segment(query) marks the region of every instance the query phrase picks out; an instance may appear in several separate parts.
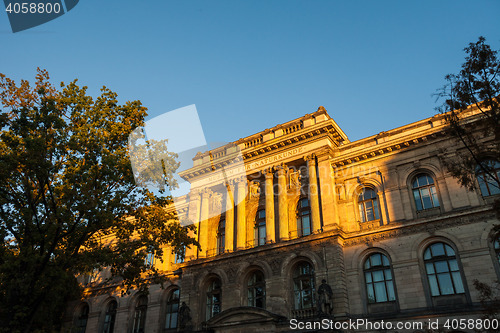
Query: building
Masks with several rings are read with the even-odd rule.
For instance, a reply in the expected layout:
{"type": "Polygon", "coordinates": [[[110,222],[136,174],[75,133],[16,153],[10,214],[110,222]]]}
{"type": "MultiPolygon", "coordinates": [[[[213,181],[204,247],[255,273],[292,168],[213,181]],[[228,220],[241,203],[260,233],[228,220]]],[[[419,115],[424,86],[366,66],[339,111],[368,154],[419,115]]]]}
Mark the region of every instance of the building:
{"type": "MultiPolygon", "coordinates": [[[[192,184],[191,193],[177,199],[175,207],[180,218],[197,222],[201,251],[187,248],[184,262],[168,251],[162,263],[149,256],[151,264],[161,265],[169,281],[163,288],[154,284],[147,295],[138,292],[120,298],[113,286],[90,285],[93,296],[71,307],[67,325],[89,332],[289,332],[303,328],[309,332],[343,331],[370,332],[378,329],[381,321],[395,326],[385,326],[387,332],[395,331],[398,324],[412,325],[406,332],[424,332],[432,320],[444,325],[447,320],[480,318],[479,292],[472,283],[477,279],[491,285],[500,275],[500,239],[493,229],[498,222],[491,204],[500,193],[480,171],[477,176],[477,191],[469,192],[460,186],[443,165],[443,159],[453,158],[459,149],[456,140],[446,135],[444,117],[439,115],[352,142],[321,106],[318,111],[274,127],[214,150],[196,155],[191,169],[183,171],[182,176],[192,184]],[[370,321],[355,328],[346,324],[361,319],[370,321]],[[317,327],[321,320],[338,326],[317,327]]],[[[496,165],[497,178],[500,173],[498,155],[484,158],[496,165]]],[[[468,116],[473,120],[477,112],[470,108],[468,116]]]]}

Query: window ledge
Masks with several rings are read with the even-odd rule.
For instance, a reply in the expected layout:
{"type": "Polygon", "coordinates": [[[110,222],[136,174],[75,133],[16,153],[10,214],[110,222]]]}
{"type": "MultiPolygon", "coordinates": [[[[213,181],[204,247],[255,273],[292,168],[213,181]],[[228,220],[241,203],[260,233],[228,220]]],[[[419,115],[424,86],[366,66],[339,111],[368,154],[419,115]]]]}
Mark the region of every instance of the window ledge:
{"type": "Polygon", "coordinates": [[[494,194],[496,195],[483,196],[483,199],[486,204],[493,204],[496,200],[500,199],[500,194],[494,194]]]}
{"type": "Polygon", "coordinates": [[[431,208],[423,210],[417,211],[417,218],[432,216],[441,214],[441,207],[433,207],[435,208],[431,208]]]}
{"type": "Polygon", "coordinates": [[[440,296],[433,296],[432,299],[433,306],[437,308],[452,308],[461,307],[466,304],[467,304],[467,300],[466,295],[463,293],[461,294],[444,295],[440,296]]]}
{"type": "Polygon", "coordinates": [[[368,230],[379,227],[382,225],[381,220],[371,220],[373,221],[362,222],[358,222],[361,230],[368,230]]]}
{"type": "Polygon", "coordinates": [[[397,312],[398,309],[396,301],[387,301],[389,302],[373,303],[369,303],[368,306],[368,313],[370,314],[389,313],[393,313],[397,312]]]}

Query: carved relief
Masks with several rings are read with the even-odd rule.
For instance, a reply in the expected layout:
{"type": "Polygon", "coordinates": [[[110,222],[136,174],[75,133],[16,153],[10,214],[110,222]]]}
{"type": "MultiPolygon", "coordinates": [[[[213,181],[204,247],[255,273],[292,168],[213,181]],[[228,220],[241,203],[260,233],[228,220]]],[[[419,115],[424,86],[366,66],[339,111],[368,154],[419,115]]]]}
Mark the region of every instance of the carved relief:
{"type": "Polygon", "coordinates": [[[301,175],[299,170],[295,171],[290,171],[289,174],[289,188],[292,189],[297,189],[301,187],[301,175]]]}
{"type": "Polygon", "coordinates": [[[211,198],[210,211],[211,209],[211,216],[218,215],[221,213],[222,203],[222,194],[218,193],[214,193],[211,198]]]}
{"type": "Polygon", "coordinates": [[[272,270],[273,274],[274,275],[276,276],[280,274],[282,259],[276,257],[271,259],[268,262],[272,270]]]}
{"type": "Polygon", "coordinates": [[[250,194],[249,199],[252,200],[258,199],[260,197],[261,187],[260,182],[256,181],[252,181],[250,184],[249,189],[250,194]]]}
{"type": "Polygon", "coordinates": [[[238,267],[235,265],[230,265],[224,270],[228,278],[228,280],[230,283],[234,283],[235,282],[237,277],[238,267]]]}

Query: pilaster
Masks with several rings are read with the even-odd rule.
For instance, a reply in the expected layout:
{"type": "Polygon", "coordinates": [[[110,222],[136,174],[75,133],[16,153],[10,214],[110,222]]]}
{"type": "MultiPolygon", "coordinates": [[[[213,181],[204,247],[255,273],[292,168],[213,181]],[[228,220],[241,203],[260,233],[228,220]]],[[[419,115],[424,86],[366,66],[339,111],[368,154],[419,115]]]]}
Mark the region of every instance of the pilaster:
{"type": "Polygon", "coordinates": [[[314,234],[320,232],[321,228],[320,213],[318,191],[317,177],[316,168],[316,155],[312,154],[305,157],[306,162],[307,161],[309,180],[309,196],[311,208],[312,226],[312,230],[314,234]]]}
{"type": "Polygon", "coordinates": [[[226,197],[225,218],[226,222],[225,229],[225,250],[230,252],[234,251],[234,199],[233,186],[230,182],[226,183],[227,192],[226,197]]]}
{"type": "Polygon", "coordinates": [[[237,209],[237,249],[239,250],[245,248],[245,243],[246,239],[245,235],[246,229],[246,195],[247,181],[246,176],[242,176],[237,179],[237,196],[238,200],[237,209]]]}
{"type": "Polygon", "coordinates": [[[287,188],[286,166],[283,164],[280,165],[275,168],[278,170],[278,191],[279,213],[279,226],[280,240],[285,241],[289,239],[289,229],[288,222],[289,224],[288,211],[287,188]]]}
{"type": "Polygon", "coordinates": [[[272,169],[265,169],[265,200],[266,204],[265,208],[266,216],[266,243],[274,243],[276,235],[275,228],[274,198],[274,190],[273,185],[274,173],[272,169]]]}
{"type": "Polygon", "coordinates": [[[201,220],[199,226],[199,240],[200,246],[199,253],[199,257],[207,257],[209,231],[208,233],[209,225],[208,221],[209,213],[209,202],[212,192],[210,189],[206,189],[202,191],[201,198],[202,196],[201,205],[201,220]]]}
{"type": "Polygon", "coordinates": [[[334,229],[338,227],[337,197],[335,194],[335,177],[330,163],[328,153],[318,157],[319,190],[321,195],[321,213],[322,211],[324,230],[326,231],[334,229]]]}
{"type": "MultiPolygon", "coordinates": [[[[189,194],[188,215],[189,218],[196,228],[194,231],[189,231],[188,235],[194,238],[199,241],[199,232],[200,210],[200,191],[196,190],[192,190],[189,194]]],[[[191,260],[197,259],[197,247],[193,245],[186,248],[185,259],[186,261],[191,260]]]]}

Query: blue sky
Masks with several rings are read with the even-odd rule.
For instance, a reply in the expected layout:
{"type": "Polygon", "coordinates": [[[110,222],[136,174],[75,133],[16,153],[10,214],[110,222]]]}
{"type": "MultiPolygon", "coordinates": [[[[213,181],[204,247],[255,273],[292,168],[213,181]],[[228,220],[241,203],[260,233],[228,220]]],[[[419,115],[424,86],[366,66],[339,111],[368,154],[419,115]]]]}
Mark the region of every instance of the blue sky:
{"type": "Polygon", "coordinates": [[[147,108],[151,117],[195,103],[208,141],[233,141],[314,111],[322,104],[352,141],[433,115],[436,104],[431,94],[444,84],[443,75],[457,72],[464,60],[463,48],[482,34],[495,49],[500,49],[500,1],[337,1],[253,0],[207,1],[96,1],[82,1],[71,11],[59,18],[38,27],[15,34],[11,32],[6,13],[0,13],[0,34],[2,49],[1,72],[14,79],[34,79],[36,67],[47,69],[55,83],[77,79],[95,95],[103,84],[117,92],[122,101],[140,99],[147,108]]]}

